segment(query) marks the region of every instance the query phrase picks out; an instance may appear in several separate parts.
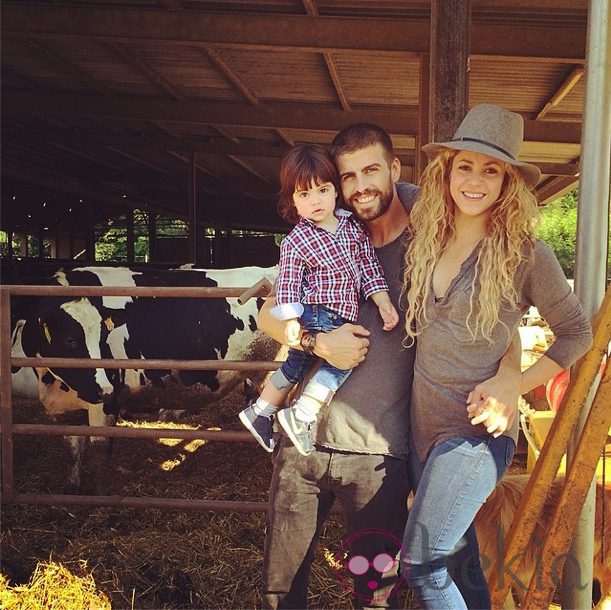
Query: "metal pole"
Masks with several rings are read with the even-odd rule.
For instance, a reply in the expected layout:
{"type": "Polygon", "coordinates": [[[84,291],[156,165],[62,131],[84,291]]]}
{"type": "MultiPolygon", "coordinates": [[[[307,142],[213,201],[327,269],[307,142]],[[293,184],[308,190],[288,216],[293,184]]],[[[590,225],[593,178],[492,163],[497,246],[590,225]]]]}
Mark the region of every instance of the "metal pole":
{"type": "Polygon", "coordinates": [[[128,265],[134,264],[135,260],[135,249],[134,245],[135,240],[134,227],[134,209],[129,209],[126,214],[126,227],[127,245],[127,249],[126,256],[128,265]]]}
{"type": "Polygon", "coordinates": [[[197,212],[197,173],[196,154],[193,150],[189,155],[188,190],[188,215],[189,219],[188,226],[189,231],[188,240],[188,261],[196,265],[199,259],[197,258],[199,242],[198,235],[197,212]]]}
{"type": "Polygon", "coordinates": [[[11,316],[10,293],[6,288],[0,286],[0,410],[1,432],[1,445],[2,483],[1,487],[3,500],[12,501],[14,495],[13,482],[13,452],[12,419],[11,372],[11,347],[10,343],[11,329],[11,316]]]}
{"type": "MultiPolygon", "coordinates": [[[[606,282],[606,265],[609,224],[608,218],[611,141],[611,47],[609,39],[609,20],[610,6],[608,0],[591,0],[589,6],[587,33],[586,64],[586,86],[582,130],[576,253],[575,282],[576,293],[590,318],[594,316],[602,300],[606,282]]],[[[563,609],[576,609],[590,608],[592,601],[592,581],[594,546],[595,484],[593,480],[580,517],[570,553],[578,561],[565,563],[561,593],[561,605],[563,609]]],[[[567,469],[575,458],[578,442],[592,403],[593,394],[596,390],[596,382],[582,411],[581,416],[568,447],[567,458],[567,469]]]]}
{"type": "Polygon", "coordinates": [[[14,255],[13,246],[13,228],[14,227],[11,226],[7,227],[8,244],[7,242],[8,247],[7,256],[9,260],[12,260],[14,255]]]}

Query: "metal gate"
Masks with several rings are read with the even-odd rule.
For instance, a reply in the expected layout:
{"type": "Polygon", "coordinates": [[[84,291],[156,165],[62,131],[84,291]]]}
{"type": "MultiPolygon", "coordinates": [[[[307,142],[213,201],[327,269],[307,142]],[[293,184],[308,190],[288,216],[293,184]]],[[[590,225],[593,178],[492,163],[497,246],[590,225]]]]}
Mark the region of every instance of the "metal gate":
{"type": "Polygon", "coordinates": [[[75,298],[94,296],[108,296],[218,298],[235,297],[241,305],[252,297],[267,296],[272,285],[266,280],[262,280],[250,288],[190,287],[121,287],[99,286],[26,286],[14,285],[0,286],[0,426],[2,477],[2,501],[11,503],[67,506],[84,505],[219,511],[258,512],[267,510],[267,504],[262,502],[220,501],[138,497],[113,495],[104,496],[19,493],[14,490],[13,435],[61,435],[127,438],[172,438],[190,440],[198,439],[216,441],[255,441],[247,431],[216,431],[178,430],[169,428],[133,429],[104,426],[83,426],[24,424],[13,424],[11,366],[31,367],[38,366],[70,368],[111,368],[209,370],[265,371],[277,369],[282,363],[277,361],[257,361],[138,359],[30,358],[11,358],[11,295],[58,296],[71,296],[75,298]]]}

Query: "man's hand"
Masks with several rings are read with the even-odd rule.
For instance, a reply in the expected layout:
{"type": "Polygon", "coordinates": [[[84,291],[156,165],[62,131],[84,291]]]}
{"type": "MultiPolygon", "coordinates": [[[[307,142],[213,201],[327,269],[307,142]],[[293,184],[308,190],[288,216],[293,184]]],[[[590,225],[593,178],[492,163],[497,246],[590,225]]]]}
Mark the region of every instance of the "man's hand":
{"type": "Polygon", "coordinates": [[[363,326],[347,323],[339,328],[328,332],[321,332],[316,337],[316,342],[314,352],[318,357],[322,358],[334,367],[344,370],[353,368],[363,361],[367,353],[369,342],[367,338],[370,333],[363,326]]]}
{"type": "Polygon", "coordinates": [[[486,428],[487,432],[496,438],[510,428],[518,412],[518,401],[520,394],[521,375],[519,370],[501,366],[497,375],[477,385],[469,395],[467,401],[467,412],[472,425],[483,424],[486,428]]]}

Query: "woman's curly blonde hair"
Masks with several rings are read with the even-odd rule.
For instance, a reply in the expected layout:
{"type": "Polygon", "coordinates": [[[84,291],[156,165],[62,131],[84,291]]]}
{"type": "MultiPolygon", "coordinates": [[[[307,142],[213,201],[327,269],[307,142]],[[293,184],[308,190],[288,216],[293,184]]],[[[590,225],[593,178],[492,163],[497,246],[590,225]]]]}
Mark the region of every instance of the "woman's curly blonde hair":
{"type": "MultiPolygon", "coordinates": [[[[528,258],[534,243],[534,235],[539,215],[535,195],[515,166],[505,163],[505,175],[499,198],[492,209],[487,226],[487,233],[481,242],[471,286],[469,314],[465,322],[473,341],[479,333],[491,343],[492,330],[500,322],[499,313],[501,307],[516,308],[518,299],[514,279],[518,265],[528,258]]],[[[426,301],[430,296],[433,272],[439,259],[455,232],[454,205],[449,186],[450,172],[453,160],[459,151],[445,148],[426,167],[421,180],[421,193],[410,214],[407,234],[410,239],[405,256],[403,291],[407,296],[405,329],[407,334],[406,343],[410,346],[429,322],[426,312],[426,301]]]]}

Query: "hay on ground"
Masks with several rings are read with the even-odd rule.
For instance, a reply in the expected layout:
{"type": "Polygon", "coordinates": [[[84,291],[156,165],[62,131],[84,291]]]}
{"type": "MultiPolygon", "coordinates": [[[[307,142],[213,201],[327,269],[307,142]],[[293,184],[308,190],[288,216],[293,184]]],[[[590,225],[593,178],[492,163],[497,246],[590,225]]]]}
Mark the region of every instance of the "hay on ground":
{"type": "Polygon", "coordinates": [[[0,573],[0,606],[5,610],[39,610],[43,607],[47,610],[111,610],[111,605],[105,594],[97,590],[92,574],[88,573],[82,576],[75,575],[62,565],[51,562],[39,564],[36,568],[29,582],[25,585],[10,586],[6,578],[0,573]]]}

